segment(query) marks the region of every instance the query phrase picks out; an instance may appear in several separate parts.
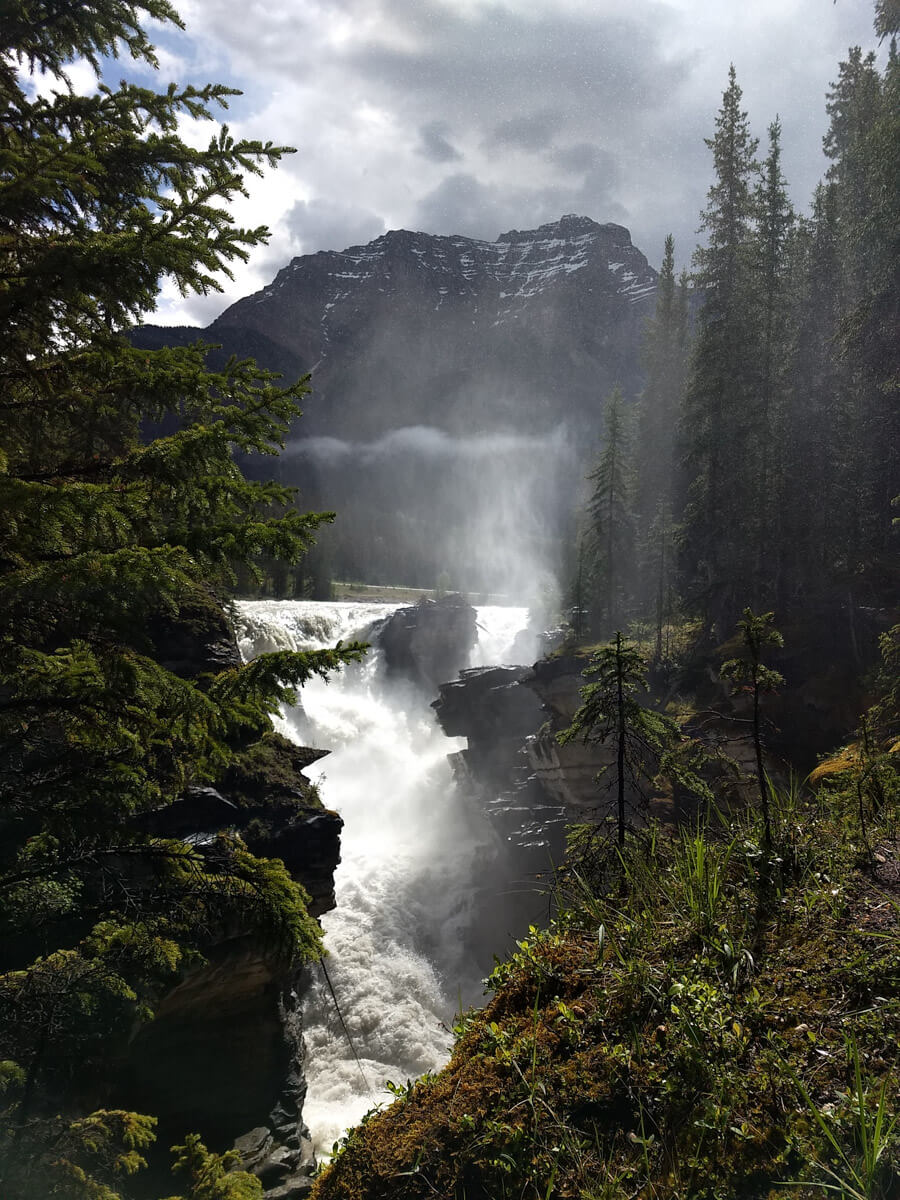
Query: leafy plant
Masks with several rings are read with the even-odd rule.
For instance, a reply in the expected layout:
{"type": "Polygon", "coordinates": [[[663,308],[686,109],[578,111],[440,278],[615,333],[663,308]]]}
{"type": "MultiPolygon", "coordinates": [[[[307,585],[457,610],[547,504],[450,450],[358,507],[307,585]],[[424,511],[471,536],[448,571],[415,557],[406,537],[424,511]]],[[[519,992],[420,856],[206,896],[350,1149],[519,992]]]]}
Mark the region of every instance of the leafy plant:
{"type": "Polygon", "coordinates": [[[852,1149],[848,1148],[837,1124],[824,1108],[814,1102],[805,1084],[789,1066],[788,1071],[823,1137],[836,1166],[820,1160],[815,1164],[827,1179],[816,1185],[847,1200],[891,1200],[900,1185],[900,1174],[885,1160],[886,1152],[897,1142],[900,1118],[888,1093],[888,1081],[884,1078],[879,1085],[863,1079],[859,1048],[855,1038],[851,1036],[846,1040],[851,1073],[850,1101],[852,1149]]]}
{"type": "Polygon", "coordinates": [[[780,673],[765,665],[762,660],[764,648],[770,646],[780,647],[784,645],[782,636],[774,626],[774,613],[754,614],[749,607],[744,609],[743,616],[738,625],[745,654],[725,661],[720,668],[721,677],[732,681],[736,691],[748,691],[752,698],[752,735],[756,760],[760,807],[763,821],[764,843],[767,851],[771,851],[773,843],[768,784],[763,757],[762,719],[760,702],[763,695],[774,691],[785,682],[780,673]]]}

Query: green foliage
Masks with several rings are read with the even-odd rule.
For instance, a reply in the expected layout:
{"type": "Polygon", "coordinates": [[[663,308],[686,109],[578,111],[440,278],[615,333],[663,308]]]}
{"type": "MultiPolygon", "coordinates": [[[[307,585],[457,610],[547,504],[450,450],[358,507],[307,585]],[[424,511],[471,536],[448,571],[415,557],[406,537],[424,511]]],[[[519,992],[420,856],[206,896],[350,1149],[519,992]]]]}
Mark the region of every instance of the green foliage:
{"type": "MultiPolygon", "coordinates": [[[[95,0],[81,5],[15,1],[4,6],[0,94],[5,115],[0,143],[0,414],[0,936],[0,1039],[3,1145],[0,1191],[12,1195],[24,1179],[33,1193],[113,1199],[119,1176],[138,1169],[153,1121],[136,1113],[81,1113],[109,1083],[108,1072],[140,1021],[150,1020],[159,997],[214,943],[237,933],[254,934],[262,952],[288,963],[321,955],[320,929],[307,913],[305,894],[279,861],[254,857],[239,838],[224,836],[198,846],[151,835],[151,817],[195,784],[216,782],[272,728],[271,717],[308,680],[358,658],[364,647],[265,656],[244,667],[221,668],[234,641],[220,602],[239,570],[253,573],[257,560],[298,562],[329,515],[300,512],[292,488],[243,478],[237,456],[277,453],[298,414],[305,380],[283,385],[269,372],[235,358],[213,372],[204,345],[148,352],[129,345],[128,327],[151,311],[165,280],[184,292],[217,290],[216,276],[266,238],[266,229],[239,229],[229,211],[246,174],[274,165],[288,148],[233,138],[223,126],[202,146],[186,131],[193,121],[210,121],[233,93],[219,85],[153,90],[124,82],[78,96],[67,84],[65,65],[81,57],[96,66],[120,50],[153,66],[154,51],[141,24],[148,19],[180,23],[165,0],[95,0]],[[22,71],[39,68],[52,76],[56,90],[36,96],[22,71]],[[169,670],[178,639],[197,647],[195,664],[169,670]]],[[[258,1195],[258,1186],[189,1139],[179,1160],[198,1198],[258,1195]]]]}
{"type": "Polygon", "coordinates": [[[4,1182],[10,1196],[45,1196],[68,1200],[121,1200],[122,1190],[129,1178],[147,1165],[143,1153],[155,1139],[154,1118],[120,1110],[97,1110],[75,1120],[56,1117],[36,1137],[33,1129],[20,1127],[11,1137],[4,1134],[1,1144],[5,1170],[4,1182]],[[22,1153],[22,1144],[30,1144],[28,1154],[22,1153]]]}
{"type": "Polygon", "coordinates": [[[197,1135],[188,1135],[184,1144],[172,1148],[176,1156],[173,1171],[186,1175],[189,1190],[178,1196],[169,1197],[168,1200],[261,1200],[264,1191],[259,1180],[246,1172],[233,1170],[240,1164],[240,1157],[234,1150],[222,1155],[209,1152],[197,1135]]]}
{"type": "Polygon", "coordinates": [[[657,634],[656,660],[663,660],[663,623],[671,620],[676,574],[674,513],[676,472],[676,428],[687,372],[689,352],[688,288],[686,278],[676,283],[674,238],[668,235],[658,282],[655,313],[646,326],[643,345],[646,384],[638,402],[637,429],[633,459],[636,478],[635,501],[635,530],[639,554],[639,578],[637,597],[641,613],[655,609],[657,634]]]}
{"type": "Polygon", "coordinates": [[[715,175],[700,226],[707,235],[707,246],[696,251],[694,281],[704,294],[682,417],[689,482],[684,518],[683,563],[691,598],[711,625],[718,625],[734,611],[734,597],[751,593],[752,565],[746,554],[754,539],[746,537],[747,526],[759,518],[753,504],[758,429],[748,416],[755,408],[755,349],[752,323],[748,329],[748,294],[750,287],[750,247],[754,213],[753,180],[759,166],[755,156],[759,141],[751,135],[746,112],[741,109],[742,94],[732,65],[715,126],[715,136],[705,142],[712,153],[715,175]],[[742,536],[723,535],[723,527],[730,531],[741,522],[742,536]]]}
{"type": "Polygon", "coordinates": [[[613,739],[616,744],[616,761],[606,769],[611,776],[609,786],[616,788],[618,843],[623,844],[626,830],[626,793],[630,790],[632,807],[645,801],[644,785],[663,775],[699,795],[709,797],[708,789],[697,774],[699,747],[683,735],[678,725],[672,718],[649,707],[637,698],[647,694],[646,661],[635,645],[617,633],[615,639],[595,652],[583,674],[590,682],[582,691],[583,703],[576,712],[569,727],[557,736],[562,745],[578,738],[587,743],[604,743],[613,739]]]}
{"type": "Polygon", "coordinates": [[[589,578],[591,625],[594,632],[610,632],[627,612],[631,590],[633,527],[632,521],[633,477],[628,413],[624,406],[622,393],[618,387],[606,398],[604,412],[604,435],[603,448],[597,464],[588,476],[591,492],[587,505],[586,545],[590,554],[589,578]]]}
{"type": "Polygon", "coordinates": [[[745,653],[740,657],[730,659],[723,663],[720,672],[723,678],[731,680],[738,690],[746,687],[752,691],[757,690],[762,693],[774,691],[785,682],[780,673],[766,666],[762,661],[763,648],[770,646],[781,647],[785,644],[782,636],[774,626],[774,613],[754,614],[750,608],[745,608],[738,625],[745,653]]]}
{"type": "Polygon", "coordinates": [[[484,1200],[651,1196],[658,1200],[768,1199],[782,1193],[813,1200],[830,1193],[886,1200],[900,1184],[900,1139],[890,1100],[900,1086],[897,912],[876,877],[859,870],[852,795],[836,793],[827,807],[792,794],[772,806],[786,818],[773,824],[778,868],[765,880],[759,869],[763,851],[752,821],[739,821],[717,834],[701,826],[674,839],[658,835],[626,842],[619,876],[591,882],[570,868],[563,876],[556,918],[547,929],[532,928],[487,982],[493,994],[484,1010],[467,1013],[456,1025],[457,1042],[449,1066],[355,1129],[315,1185],[314,1200],[424,1200],[484,1200]],[[769,908],[759,901],[774,886],[780,902],[769,908]]]}
{"type": "Polygon", "coordinates": [[[815,1102],[801,1079],[791,1072],[797,1087],[825,1140],[825,1151],[839,1163],[837,1170],[826,1162],[816,1161],[815,1165],[825,1178],[818,1186],[847,1200],[888,1200],[898,1177],[886,1161],[897,1139],[895,1135],[900,1119],[888,1106],[886,1078],[874,1089],[864,1078],[857,1040],[851,1035],[847,1042],[848,1055],[852,1069],[852,1079],[848,1096],[856,1145],[852,1150],[846,1145],[832,1113],[826,1114],[815,1102]]]}
{"type": "MultiPolygon", "coordinates": [[[[851,48],[826,99],[829,126],[823,146],[831,162],[807,220],[795,218],[782,172],[781,119],[770,123],[766,161],[756,162],[756,145],[732,67],[711,140],[714,180],[700,224],[708,242],[694,254],[695,283],[703,293],[681,419],[683,465],[675,505],[681,526],[680,568],[683,594],[714,636],[721,639],[749,597],[755,610],[776,606],[783,616],[813,622],[817,639],[831,647],[842,609],[891,604],[897,588],[888,508],[898,489],[896,458],[888,448],[898,441],[896,328],[900,316],[897,263],[900,66],[893,48],[881,73],[874,54],[851,48]]],[[[851,621],[848,646],[837,645],[859,667],[864,656],[851,621]]],[[[883,11],[878,11],[879,29],[887,29],[883,11]]]]}
{"type": "Polygon", "coordinates": [[[766,848],[772,846],[772,833],[768,782],[764,766],[762,720],[760,704],[762,695],[773,692],[785,683],[783,676],[763,663],[763,652],[766,647],[783,647],[783,637],[774,626],[774,613],[754,614],[749,607],[744,609],[743,616],[738,624],[744,651],[743,656],[727,660],[720,668],[721,678],[731,680],[736,692],[747,691],[752,698],[752,734],[756,759],[758,784],[766,848]]]}

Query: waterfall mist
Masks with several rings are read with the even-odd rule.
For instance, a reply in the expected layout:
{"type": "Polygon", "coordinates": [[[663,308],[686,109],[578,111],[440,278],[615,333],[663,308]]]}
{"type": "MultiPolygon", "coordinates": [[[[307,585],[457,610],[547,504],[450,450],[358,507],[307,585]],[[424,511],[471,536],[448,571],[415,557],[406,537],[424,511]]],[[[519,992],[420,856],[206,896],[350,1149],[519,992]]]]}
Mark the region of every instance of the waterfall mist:
{"type": "Polygon", "coordinates": [[[335,526],[320,535],[322,553],[327,555],[333,577],[432,588],[442,579],[446,588],[480,594],[498,594],[534,604],[558,579],[563,529],[571,519],[572,478],[581,471],[571,439],[564,426],[538,436],[512,431],[463,436],[420,425],[397,429],[371,442],[351,442],[325,436],[290,442],[279,464],[285,482],[301,479],[306,500],[339,513],[335,526]]]}
{"type": "MultiPolygon", "coordinates": [[[[387,1099],[385,1080],[404,1082],[447,1061],[455,1013],[483,999],[482,977],[489,971],[494,950],[499,953],[546,904],[514,876],[504,841],[455,786],[446,756],[464,743],[442,735],[423,692],[384,677],[376,647],[361,666],[346,668],[328,682],[315,679],[302,689],[301,706],[284,714],[280,729],[294,740],[333,751],[306,771],[322,785],[322,801],[344,817],[341,863],[336,874],[337,908],[323,917],[328,970],[352,1044],[351,1048],[320,968],[314,965],[303,1006],[309,1092],[304,1111],[318,1153],[322,1153],[375,1102],[387,1099]],[[490,880],[491,901],[485,905],[485,880],[490,880]]],[[[366,635],[372,624],[398,606],[276,601],[238,603],[238,624],[245,658],[276,648],[312,648],[366,635]]],[[[481,641],[472,654],[473,663],[503,660],[517,632],[526,626],[527,610],[495,607],[476,609],[481,641]]]]}

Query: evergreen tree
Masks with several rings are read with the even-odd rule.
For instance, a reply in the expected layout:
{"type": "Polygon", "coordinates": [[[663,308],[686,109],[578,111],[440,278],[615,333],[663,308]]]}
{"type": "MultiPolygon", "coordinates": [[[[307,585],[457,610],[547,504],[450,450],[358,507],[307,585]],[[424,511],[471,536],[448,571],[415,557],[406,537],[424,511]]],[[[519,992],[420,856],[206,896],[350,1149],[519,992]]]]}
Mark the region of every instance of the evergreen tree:
{"type": "Polygon", "coordinates": [[[764,765],[763,719],[761,709],[761,696],[774,691],[785,682],[781,674],[763,663],[763,653],[766,646],[783,647],[783,638],[774,625],[774,613],[755,614],[748,606],[738,624],[742,643],[742,655],[724,662],[720,672],[722,677],[733,681],[735,692],[748,691],[752,699],[752,714],[751,721],[765,846],[769,851],[772,846],[772,833],[768,781],[764,765]]]}
{"type": "Polygon", "coordinates": [[[591,618],[594,631],[608,631],[627,614],[634,566],[634,533],[632,513],[633,480],[628,419],[621,391],[617,386],[606,399],[604,415],[605,428],[603,449],[596,466],[587,477],[592,488],[588,503],[589,537],[592,554],[593,600],[591,618]]]}
{"type": "Polygon", "coordinates": [[[836,342],[843,305],[843,285],[834,186],[825,183],[816,190],[811,218],[801,223],[794,244],[795,271],[794,304],[786,380],[783,443],[784,466],[779,527],[779,597],[786,611],[826,620],[837,604],[836,581],[846,577],[846,565],[853,560],[853,532],[847,503],[853,491],[853,457],[849,452],[853,439],[852,406],[846,367],[836,355],[836,342]]]}
{"type": "Polygon", "coordinates": [[[884,79],[879,75],[873,54],[864,55],[858,47],[851,49],[828,96],[829,129],[823,143],[831,162],[827,176],[834,189],[838,242],[842,273],[842,309],[837,348],[851,400],[849,440],[845,451],[851,461],[852,485],[847,494],[847,521],[852,533],[852,557],[847,581],[852,593],[864,590],[866,603],[883,603],[897,586],[891,566],[894,550],[890,520],[890,502],[900,489],[895,447],[900,436],[900,417],[896,398],[900,383],[900,363],[896,333],[900,319],[900,288],[896,285],[900,266],[900,174],[900,65],[893,45],[884,79]]]}
{"type": "Polygon", "coordinates": [[[686,280],[676,283],[674,269],[674,240],[670,234],[666,239],[664,260],[660,272],[654,317],[648,322],[644,343],[644,359],[647,383],[639,401],[636,464],[637,481],[635,511],[636,540],[640,551],[640,574],[637,598],[641,611],[655,611],[659,658],[661,653],[663,615],[674,580],[673,527],[671,515],[675,489],[675,453],[676,431],[686,374],[689,336],[686,280]]]}
{"type": "Polygon", "coordinates": [[[222,836],[206,849],[149,835],[138,818],[175,801],[191,783],[216,782],[236,755],[271,729],[271,716],[299,684],[360,654],[357,646],[312,654],[268,654],[249,665],[185,679],[159,663],[160,630],[178,623],[208,633],[227,629],[220,602],[237,566],[265,553],[291,562],[304,553],[324,515],[293,510],[291,489],[243,479],[234,453],[275,453],[297,413],[304,383],[283,387],[252,363],[232,361],[216,373],[205,368],[203,347],[138,352],[126,340],[128,324],[152,310],[163,278],[187,292],[215,289],[215,275],[266,237],[265,229],[238,229],[227,210],[245,175],[277,162],[285,147],[233,139],[225,127],[200,150],[179,136],[180,121],[207,117],[232,94],[221,86],[154,91],[128,83],[80,97],[66,85],[65,64],[122,52],[151,65],[156,62],[142,20],[179,21],[166,0],[58,3],[11,0],[5,6],[0,53],[0,587],[0,941],[0,1060],[4,1060],[0,1159],[3,1195],[117,1196],[121,1177],[138,1167],[151,1127],[140,1115],[78,1112],[79,1076],[101,1092],[106,1064],[180,970],[227,930],[253,931],[288,961],[320,954],[318,929],[282,863],[253,857],[238,838],[222,836]],[[47,71],[58,87],[50,96],[33,95],[22,69],[47,71]],[[141,430],[164,420],[173,433],[147,442],[141,430]]]}
{"type": "Polygon", "coordinates": [[[732,65],[713,137],[706,142],[712,152],[716,178],[700,221],[707,236],[707,245],[696,252],[694,280],[705,294],[681,418],[685,460],[690,481],[683,536],[683,567],[689,594],[710,626],[720,628],[734,613],[738,597],[753,587],[752,547],[757,543],[760,515],[756,509],[755,346],[746,326],[751,288],[749,273],[754,211],[752,182],[757,169],[757,141],[750,134],[746,113],[740,108],[742,94],[732,65]]]}
{"type": "Polygon", "coordinates": [[[637,441],[640,449],[636,511],[640,533],[645,534],[660,505],[667,506],[672,504],[673,460],[676,427],[686,372],[688,343],[688,315],[685,288],[676,283],[674,265],[674,238],[669,234],[666,239],[664,259],[660,270],[654,316],[648,321],[644,339],[643,355],[646,374],[646,385],[640,398],[637,441]]]}
{"type": "Polygon", "coordinates": [[[639,698],[647,694],[646,664],[639,650],[617,630],[614,638],[593,655],[583,676],[591,681],[582,691],[582,703],[568,728],[558,735],[561,745],[578,739],[588,743],[615,742],[616,758],[608,787],[615,787],[617,843],[623,846],[629,825],[627,809],[639,806],[638,817],[642,816],[646,801],[645,786],[660,774],[669,775],[680,784],[708,798],[709,791],[695,773],[696,749],[682,734],[676,722],[641,703],[639,698]]]}
{"type": "Polygon", "coordinates": [[[792,299],[790,272],[792,261],[788,246],[795,220],[781,168],[781,124],[778,118],[769,126],[769,148],[754,195],[755,229],[751,246],[755,316],[758,345],[754,439],[756,454],[754,507],[758,514],[754,589],[757,602],[764,596],[771,599],[777,583],[779,528],[783,507],[784,392],[792,299]]]}

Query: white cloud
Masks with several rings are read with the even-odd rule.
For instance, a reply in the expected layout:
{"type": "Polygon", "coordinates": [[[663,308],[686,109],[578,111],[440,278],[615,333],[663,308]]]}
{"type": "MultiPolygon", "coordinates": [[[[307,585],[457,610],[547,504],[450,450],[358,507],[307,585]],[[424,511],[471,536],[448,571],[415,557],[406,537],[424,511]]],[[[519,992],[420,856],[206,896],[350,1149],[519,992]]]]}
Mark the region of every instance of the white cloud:
{"type": "MultiPolygon", "coordinates": [[[[524,228],[570,211],[629,225],[636,245],[658,263],[666,231],[674,231],[680,260],[688,262],[711,173],[705,146],[733,60],[755,132],[762,139],[777,111],[782,116],[785,167],[797,205],[804,207],[825,166],[820,147],[825,125],[824,93],[850,43],[874,44],[869,6],[844,0],[757,0],[753,5],[715,0],[497,0],[287,0],[233,4],[231,0],[189,0],[181,5],[188,35],[163,35],[166,69],[184,66],[192,83],[211,77],[244,89],[228,116],[234,133],[296,145],[298,152],[262,181],[250,181],[251,199],[234,205],[241,224],[269,223],[274,234],[270,247],[255,252],[218,307],[266,283],[295,254],[346,246],[398,226],[493,238],[510,226],[524,228]]],[[[200,300],[173,308],[166,298],[165,319],[208,321],[212,302],[200,300]]]]}

